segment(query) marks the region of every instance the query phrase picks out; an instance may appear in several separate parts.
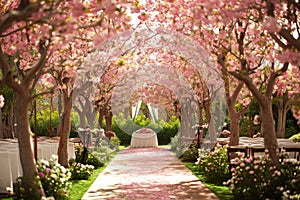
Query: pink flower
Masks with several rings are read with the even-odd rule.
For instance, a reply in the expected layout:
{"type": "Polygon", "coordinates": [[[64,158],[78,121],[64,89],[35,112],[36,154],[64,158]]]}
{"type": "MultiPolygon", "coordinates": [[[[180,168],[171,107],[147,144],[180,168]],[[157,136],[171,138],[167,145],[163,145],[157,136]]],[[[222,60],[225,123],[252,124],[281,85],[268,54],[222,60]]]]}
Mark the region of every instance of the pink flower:
{"type": "Polygon", "coordinates": [[[46,168],[46,172],[49,173],[53,172],[52,171],[50,168],[46,168]]]}
{"type": "Polygon", "coordinates": [[[266,18],[263,24],[263,28],[269,32],[271,33],[278,32],[279,32],[281,28],[279,24],[277,22],[276,18],[272,17],[267,17],[269,18],[266,18]]]}
{"type": "Polygon", "coordinates": [[[39,172],[38,174],[41,179],[43,179],[45,176],[43,172],[39,172]]]}
{"type": "Polygon", "coordinates": [[[240,166],[243,167],[245,166],[245,163],[241,163],[240,166]]]}
{"type": "Polygon", "coordinates": [[[115,136],[115,133],[112,131],[106,131],[105,134],[106,137],[110,138],[115,136]]]}
{"type": "Polygon", "coordinates": [[[254,174],[254,172],[252,169],[250,172],[249,170],[249,174],[252,174],[250,175],[254,174]]]}

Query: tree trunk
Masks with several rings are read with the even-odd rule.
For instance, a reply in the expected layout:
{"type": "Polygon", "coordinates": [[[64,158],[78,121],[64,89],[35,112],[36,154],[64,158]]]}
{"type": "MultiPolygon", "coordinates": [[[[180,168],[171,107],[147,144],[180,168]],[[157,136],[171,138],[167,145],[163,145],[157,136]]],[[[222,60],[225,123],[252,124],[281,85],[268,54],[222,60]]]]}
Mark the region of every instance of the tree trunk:
{"type": "Polygon", "coordinates": [[[230,118],[230,139],[229,146],[239,145],[239,131],[240,130],[239,123],[239,115],[235,110],[234,106],[228,106],[228,110],[230,118]]]}
{"type": "Polygon", "coordinates": [[[278,167],[279,163],[277,156],[278,143],[277,142],[276,133],[274,123],[272,107],[271,100],[265,100],[265,102],[261,103],[260,107],[261,109],[261,117],[262,115],[261,123],[262,121],[261,128],[262,134],[264,138],[264,141],[265,147],[269,152],[270,157],[274,163],[275,163],[278,167]]]}
{"type": "Polygon", "coordinates": [[[283,116],[284,108],[283,101],[284,100],[280,99],[278,105],[277,103],[278,112],[277,127],[277,137],[280,138],[284,138],[283,121],[283,116]]]}
{"type": "Polygon", "coordinates": [[[111,111],[108,111],[105,116],[106,124],[106,131],[111,131],[112,129],[112,116],[113,116],[111,111]]]}
{"type": "Polygon", "coordinates": [[[92,106],[88,106],[88,110],[87,108],[85,114],[86,115],[87,123],[90,127],[92,129],[94,128],[95,124],[96,112],[94,107],[92,106]]]}
{"type": "Polygon", "coordinates": [[[100,129],[103,128],[103,124],[104,114],[101,108],[100,109],[98,112],[99,112],[98,123],[100,129]]]}
{"type": "Polygon", "coordinates": [[[2,115],[2,108],[0,108],[0,138],[4,138],[4,132],[3,128],[2,115]]]}
{"type": "Polygon", "coordinates": [[[46,196],[42,188],[41,184],[36,184],[36,180],[35,178],[37,171],[36,165],[34,159],[33,147],[31,134],[29,121],[28,116],[28,110],[31,100],[29,96],[24,90],[22,94],[16,93],[16,97],[15,108],[18,112],[16,116],[17,125],[16,132],[17,130],[19,148],[20,160],[23,172],[23,180],[26,188],[24,189],[27,191],[31,191],[32,197],[31,195],[30,199],[39,199],[43,196],[46,196]]]}
{"type": "Polygon", "coordinates": [[[250,138],[254,137],[253,136],[253,128],[251,116],[250,110],[250,106],[249,108],[248,115],[248,133],[250,138]]]}
{"type": "Polygon", "coordinates": [[[69,96],[67,91],[63,91],[63,98],[64,108],[59,127],[60,127],[59,131],[61,132],[59,134],[60,138],[58,152],[58,161],[62,166],[67,167],[69,166],[68,161],[68,146],[69,138],[71,127],[71,120],[72,100],[72,96],[69,96]]]}
{"type": "MultiPolygon", "coordinates": [[[[58,112],[61,119],[62,117],[62,95],[60,94],[57,95],[58,101],[58,112]]],[[[57,136],[61,135],[60,134],[60,125],[59,123],[56,135],[57,136]]]]}
{"type": "Polygon", "coordinates": [[[15,120],[14,109],[13,105],[10,105],[8,109],[7,116],[7,132],[6,137],[13,138],[15,137],[15,120]]]}
{"type": "Polygon", "coordinates": [[[50,101],[50,109],[49,124],[49,135],[50,137],[54,137],[54,135],[52,125],[52,119],[53,105],[53,97],[51,94],[50,101]]]}
{"type": "Polygon", "coordinates": [[[290,99],[288,99],[287,95],[284,95],[286,96],[280,97],[278,105],[277,104],[278,110],[277,128],[277,137],[280,138],[284,138],[286,133],[286,119],[288,110],[291,108],[290,105],[290,99]]]}

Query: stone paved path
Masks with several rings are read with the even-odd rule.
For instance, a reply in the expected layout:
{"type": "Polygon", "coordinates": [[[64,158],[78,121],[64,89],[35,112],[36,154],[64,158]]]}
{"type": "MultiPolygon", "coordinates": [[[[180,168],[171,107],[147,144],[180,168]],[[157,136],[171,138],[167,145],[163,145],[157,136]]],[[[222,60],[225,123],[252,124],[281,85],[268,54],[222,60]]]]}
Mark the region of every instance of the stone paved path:
{"type": "Polygon", "coordinates": [[[162,148],[127,148],[120,152],[98,177],[81,200],[99,200],[103,199],[110,200],[153,200],[151,199],[160,200],[190,200],[195,199],[199,200],[218,199],[216,195],[207,188],[184,166],[182,162],[177,159],[169,150],[162,148]]]}

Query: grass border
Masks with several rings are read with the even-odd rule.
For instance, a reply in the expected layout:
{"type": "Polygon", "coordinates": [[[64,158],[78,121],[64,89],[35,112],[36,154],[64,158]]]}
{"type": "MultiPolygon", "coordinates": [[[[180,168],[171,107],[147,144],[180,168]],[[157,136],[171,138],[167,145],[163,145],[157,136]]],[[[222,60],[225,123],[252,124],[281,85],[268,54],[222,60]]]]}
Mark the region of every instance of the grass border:
{"type": "Polygon", "coordinates": [[[228,186],[220,186],[209,183],[205,183],[205,177],[202,175],[200,173],[197,168],[197,164],[196,166],[195,163],[189,162],[183,162],[186,167],[201,181],[204,185],[214,193],[215,193],[220,200],[230,200],[234,199],[234,197],[228,186]]]}
{"type": "Polygon", "coordinates": [[[79,200],[82,198],[89,188],[97,178],[102,171],[108,166],[106,165],[104,165],[104,166],[97,169],[94,169],[91,175],[88,180],[72,180],[72,186],[70,190],[68,195],[70,200],[79,200]]]}

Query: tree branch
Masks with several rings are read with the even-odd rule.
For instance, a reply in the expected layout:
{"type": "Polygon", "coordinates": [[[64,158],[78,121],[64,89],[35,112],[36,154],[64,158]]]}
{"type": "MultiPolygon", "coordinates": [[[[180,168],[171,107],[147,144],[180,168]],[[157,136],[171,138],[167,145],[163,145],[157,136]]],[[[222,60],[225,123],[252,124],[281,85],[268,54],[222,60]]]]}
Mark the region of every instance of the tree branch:
{"type": "Polygon", "coordinates": [[[252,93],[257,100],[257,101],[262,103],[265,100],[264,97],[256,86],[253,82],[251,78],[246,74],[244,74],[234,71],[228,73],[230,73],[230,74],[239,80],[243,81],[246,85],[248,88],[252,93]]]}
{"type": "MultiPolygon", "coordinates": [[[[275,82],[276,78],[286,71],[288,68],[289,63],[287,62],[285,63],[284,63],[283,67],[277,71],[276,72],[272,72],[270,76],[269,80],[267,84],[266,92],[266,96],[267,98],[271,98],[271,97],[273,93],[273,89],[275,82]]],[[[273,64],[274,66],[274,63],[273,64]]]]}
{"type": "Polygon", "coordinates": [[[279,33],[281,36],[287,40],[289,46],[293,46],[294,47],[299,51],[300,51],[300,41],[299,39],[295,39],[290,33],[287,29],[284,29],[282,28],[279,33]]]}
{"type": "Polygon", "coordinates": [[[8,29],[15,23],[21,21],[22,21],[31,16],[33,13],[38,11],[40,6],[39,1],[35,2],[37,3],[32,3],[27,5],[26,1],[22,0],[20,5],[20,7],[23,1],[23,5],[26,5],[26,8],[22,8],[21,10],[14,10],[10,12],[9,12],[3,16],[1,21],[0,22],[0,35],[8,29]]]}
{"type": "Polygon", "coordinates": [[[2,82],[6,84],[14,90],[16,91],[21,90],[19,85],[18,84],[14,79],[12,70],[7,60],[7,57],[3,51],[1,45],[0,47],[0,68],[2,72],[2,82]]]}
{"type": "Polygon", "coordinates": [[[33,78],[39,70],[41,70],[45,64],[47,60],[47,56],[48,48],[45,44],[46,41],[40,41],[39,47],[39,51],[41,55],[38,61],[29,71],[24,79],[25,84],[27,82],[28,82],[33,79],[33,78]]]}

